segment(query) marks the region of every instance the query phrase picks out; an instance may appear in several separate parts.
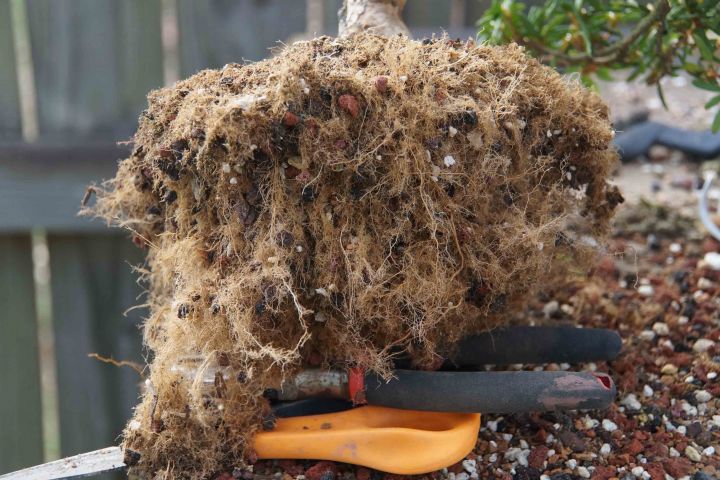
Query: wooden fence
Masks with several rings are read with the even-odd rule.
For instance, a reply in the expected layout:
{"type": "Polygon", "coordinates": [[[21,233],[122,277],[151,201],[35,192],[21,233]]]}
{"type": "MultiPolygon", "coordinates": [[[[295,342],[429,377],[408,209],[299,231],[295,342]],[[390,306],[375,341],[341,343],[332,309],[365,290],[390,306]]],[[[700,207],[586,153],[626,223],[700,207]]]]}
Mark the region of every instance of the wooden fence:
{"type": "MultiPolygon", "coordinates": [[[[0,389],[0,473],[112,444],[122,429],[138,396],[138,376],[131,370],[114,367],[87,357],[92,352],[117,359],[142,361],[139,327],[143,310],[125,311],[143,301],[131,265],[142,264],[142,253],[129,242],[124,234],[76,215],[86,184],[110,177],[126,150],[115,143],[130,138],[148,91],[207,67],[217,67],[242,59],[257,60],[267,56],[269,48],[311,32],[335,34],[338,0],[0,0],[0,389]]],[[[445,29],[456,36],[468,36],[483,7],[477,0],[409,0],[404,15],[417,37],[445,29]]]]}

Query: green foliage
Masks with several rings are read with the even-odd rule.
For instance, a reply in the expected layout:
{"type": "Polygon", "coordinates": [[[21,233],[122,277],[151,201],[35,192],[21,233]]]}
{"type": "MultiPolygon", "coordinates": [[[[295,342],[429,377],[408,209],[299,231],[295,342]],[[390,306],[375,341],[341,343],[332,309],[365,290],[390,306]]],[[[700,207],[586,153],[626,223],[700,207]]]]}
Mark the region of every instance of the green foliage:
{"type": "MultiPolygon", "coordinates": [[[[478,22],[480,40],[495,44],[515,42],[524,46],[542,61],[566,72],[579,72],[586,83],[591,84],[593,76],[605,80],[612,79],[612,71],[630,71],[628,80],[642,78],[649,84],[657,85],[659,96],[664,103],[660,79],[685,71],[691,76],[695,87],[717,93],[705,106],[711,109],[720,103],[720,75],[718,68],[720,45],[720,0],[658,0],[653,3],[642,3],[632,0],[545,0],[544,4],[527,8],[525,4],[515,0],[495,0],[478,22]]],[[[720,109],[711,125],[714,132],[720,131],[720,109]]]]}

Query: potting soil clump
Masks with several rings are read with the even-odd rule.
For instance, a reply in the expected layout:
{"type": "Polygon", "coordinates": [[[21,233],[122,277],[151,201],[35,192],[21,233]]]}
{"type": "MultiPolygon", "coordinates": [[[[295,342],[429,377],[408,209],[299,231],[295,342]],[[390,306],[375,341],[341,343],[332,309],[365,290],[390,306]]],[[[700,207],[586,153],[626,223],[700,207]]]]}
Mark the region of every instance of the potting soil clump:
{"type": "Polygon", "coordinates": [[[538,286],[566,266],[583,272],[583,261],[607,228],[609,218],[622,196],[606,182],[616,160],[607,108],[597,96],[526,56],[518,46],[497,48],[441,39],[421,42],[363,34],[347,39],[322,38],[292,45],[270,60],[203,71],[188,79],[151,93],[129,158],[121,162],[117,176],[100,188],[93,212],[131,230],[136,241],[147,249],[150,316],[145,325],[145,341],[152,354],[147,392],[125,432],[124,445],[141,455],[135,470],[145,476],[200,477],[253,460],[252,435],[268,423],[269,405],[262,392],[303,367],[357,366],[389,375],[393,355],[407,355],[417,368],[433,368],[459,337],[506,323],[538,286]]]}

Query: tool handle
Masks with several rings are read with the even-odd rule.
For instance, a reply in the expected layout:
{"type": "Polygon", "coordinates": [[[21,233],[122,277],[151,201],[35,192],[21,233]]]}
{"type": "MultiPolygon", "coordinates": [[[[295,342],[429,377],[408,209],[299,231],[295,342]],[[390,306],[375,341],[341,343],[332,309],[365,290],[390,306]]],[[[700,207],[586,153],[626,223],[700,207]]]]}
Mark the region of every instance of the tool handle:
{"type": "Polygon", "coordinates": [[[393,379],[387,382],[376,374],[370,373],[365,374],[365,397],[368,404],[404,409],[431,411],[501,413],[538,412],[558,410],[583,410],[607,408],[615,398],[616,390],[611,378],[604,374],[580,372],[530,372],[526,371],[510,372],[430,372],[406,370],[395,370],[393,379]]]}
{"type": "Polygon", "coordinates": [[[607,329],[579,328],[572,326],[516,326],[467,337],[460,341],[455,352],[451,354],[446,366],[462,367],[492,364],[496,365],[558,363],[579,363],[583,362],[612,360],[619,354],[622,344],[621,339],[617,332],[607,329]]]}

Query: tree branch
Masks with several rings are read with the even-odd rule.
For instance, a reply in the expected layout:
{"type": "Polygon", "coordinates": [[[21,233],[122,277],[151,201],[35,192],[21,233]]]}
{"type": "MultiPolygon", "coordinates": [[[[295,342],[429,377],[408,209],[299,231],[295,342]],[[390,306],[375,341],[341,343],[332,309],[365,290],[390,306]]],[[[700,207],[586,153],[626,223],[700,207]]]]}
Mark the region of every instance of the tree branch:
{"type": "Polygon", "coordinates": [[[637,40],[644,35],[654,26],[658,23],[663,22],[670,9],[670,5],[668,0],[657,0],[653,5],[652,12],[641,20],[630,34],[612,45],[598,51],[594,54],[585,53],[579,54],[569,54],[556,50],[550,48],[535,40],[524,41],[523,39],[517,39],[518,43],[525,44],[529,46],[535,50],[569,64],[577,64],[592,63],[596,65],[605,65],[617,62],[626,54],[630,46],[637,40]]]}

